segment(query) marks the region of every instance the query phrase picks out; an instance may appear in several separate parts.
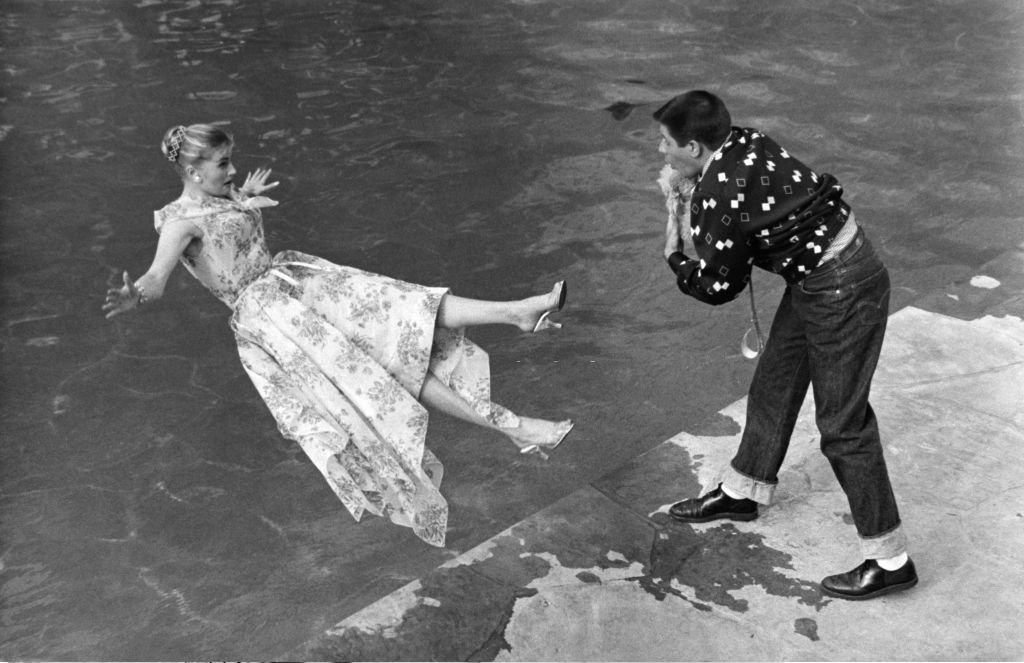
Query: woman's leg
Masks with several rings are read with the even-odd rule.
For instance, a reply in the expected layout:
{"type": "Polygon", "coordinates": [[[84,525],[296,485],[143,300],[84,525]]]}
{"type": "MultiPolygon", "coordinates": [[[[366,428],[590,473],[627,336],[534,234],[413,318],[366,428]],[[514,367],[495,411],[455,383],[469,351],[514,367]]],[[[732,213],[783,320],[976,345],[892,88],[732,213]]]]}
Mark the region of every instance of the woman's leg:
{"type": "Polygon", "coordinates": [[[464,421],[501,432],[507,436],[522,450],[534,447],[554,448],[574,426],[570,420],[558,422],[519,416],[519,426],[515,428],[502,428],[493,424],[473,409],[471,405],[435,376],[428,372],[418,399],[427,406],[464,421]]]}
{"type": "Polygon", "coordinates": [[[564,303],[564,282],[558,282],[549,293],[519,300],[502,302],[470,299],[447,294],[443,296],[438,310],[437,321],[438,326],[448,329],[485,324],[509,324],[517,326],[523,331],[534,330],[539,320],[545,313],[559,310],[564,303]]]}
{"type": "Polygon", "coordinates": [[[464,421],[488,428],[501,430],[481,415],[465,400],[458,395],[447,385],[431,373],[427,372],[419,397],[420,401],[427,406],[464,421]]]}

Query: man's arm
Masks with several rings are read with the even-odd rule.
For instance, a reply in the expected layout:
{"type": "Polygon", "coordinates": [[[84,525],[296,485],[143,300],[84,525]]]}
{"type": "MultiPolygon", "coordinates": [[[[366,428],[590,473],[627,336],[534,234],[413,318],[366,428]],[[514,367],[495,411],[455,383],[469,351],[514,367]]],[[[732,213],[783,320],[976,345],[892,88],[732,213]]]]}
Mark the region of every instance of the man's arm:
{"type": "Polygon", "coordinates": [[[719,305],[733,300],[746,286],[753,261],[747,239],[740,230],[740,221],[721,211],[723,207],[712,197],[705,194],[694,199],[691,210],[697,220],[690,224],[696,257],[690,257],[681,251],[681,246],[672,252],[667,240],[665,257],[677,278],[677,285],[682,292],[708,304],[719,305]]]}

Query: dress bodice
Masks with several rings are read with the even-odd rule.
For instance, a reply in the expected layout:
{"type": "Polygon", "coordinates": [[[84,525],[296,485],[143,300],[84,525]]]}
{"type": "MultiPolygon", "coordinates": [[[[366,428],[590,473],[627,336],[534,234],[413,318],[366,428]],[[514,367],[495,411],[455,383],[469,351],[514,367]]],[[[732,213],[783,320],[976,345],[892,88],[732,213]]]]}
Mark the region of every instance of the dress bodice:
{"type": "Polygon", "coordinates": [[[202,231],[202,237],[195,240],[187,247],[180,260],[186,269],[216,297],[232,308],[241,291],[271,267],[272,258],[265,240],[260,205],[268,203],[268,199],[260,197],[248,197],[240,194],[233,198],[214,198],[195,200],[184,196],[154,212],[154,224],[157,232],[161,232],[165,225],[187,219],[202,231]]]}

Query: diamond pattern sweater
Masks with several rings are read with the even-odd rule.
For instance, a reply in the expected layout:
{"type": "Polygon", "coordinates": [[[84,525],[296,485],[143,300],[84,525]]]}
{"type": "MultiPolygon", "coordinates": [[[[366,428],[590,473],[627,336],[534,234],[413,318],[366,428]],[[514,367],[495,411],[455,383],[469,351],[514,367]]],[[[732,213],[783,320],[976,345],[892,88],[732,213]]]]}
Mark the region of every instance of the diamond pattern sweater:
{"type": "Polygon", "coordinates": [[[670,260],[681,291],[709,304],[721,304],[732,300],[747,286],[753,265],[780,275],[790,283],[798,282],[817,265],[822,255],[850,214],[850,206],[842,200],[842,187],[833,175],[816,173],[792,156],[765,134],[753,129],[734,127],[728,139],[714,155],[698,181],[690,202],[690,223],[696,258],[677,253],[670,260]]]}

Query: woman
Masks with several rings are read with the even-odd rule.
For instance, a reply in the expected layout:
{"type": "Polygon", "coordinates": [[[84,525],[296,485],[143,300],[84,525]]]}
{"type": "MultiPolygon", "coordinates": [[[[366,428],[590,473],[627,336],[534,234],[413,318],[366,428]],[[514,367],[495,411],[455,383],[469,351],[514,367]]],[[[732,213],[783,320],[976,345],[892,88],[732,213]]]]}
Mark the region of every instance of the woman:
{"type": "Polygon", "coordinates": [[[109,318],[160,298],[175,264],[180,261],[195,278],[233,310],[231,321],[243,366],[274,416],[283,435],[298,442],[357,521],[366,510],[412,528],[420,538],[436,546],[444,546],[448,506],[438,490],[444,468],[424,444],[428,418],[424,405],[504,434],[524,453],[540,454],[557,446],[574,425],[568,420],[557,422],[518,416],[490,400],[488,355],[464,336],[463,326],[506,323],[533,332],[561,326],[548,317],[565,306],[566,286],[562,280],[548,293],[505,303],[452,296],[445,288],[420,286],[340,265],[293,250],[270,255],[264,237],[261,208],[278,204],[263,194],[279,184],[266,182],[271,171],[257,168],[239,188],[234,185],[233,138],[216,126],[199,124],[173,127],[165,135],[160,147],[184,185],[180,197],[155,213],[155,227],[160,236],[150,270],[133,282],[125,271],[123,287],[109,290],[104,308],[109,318]]]}

